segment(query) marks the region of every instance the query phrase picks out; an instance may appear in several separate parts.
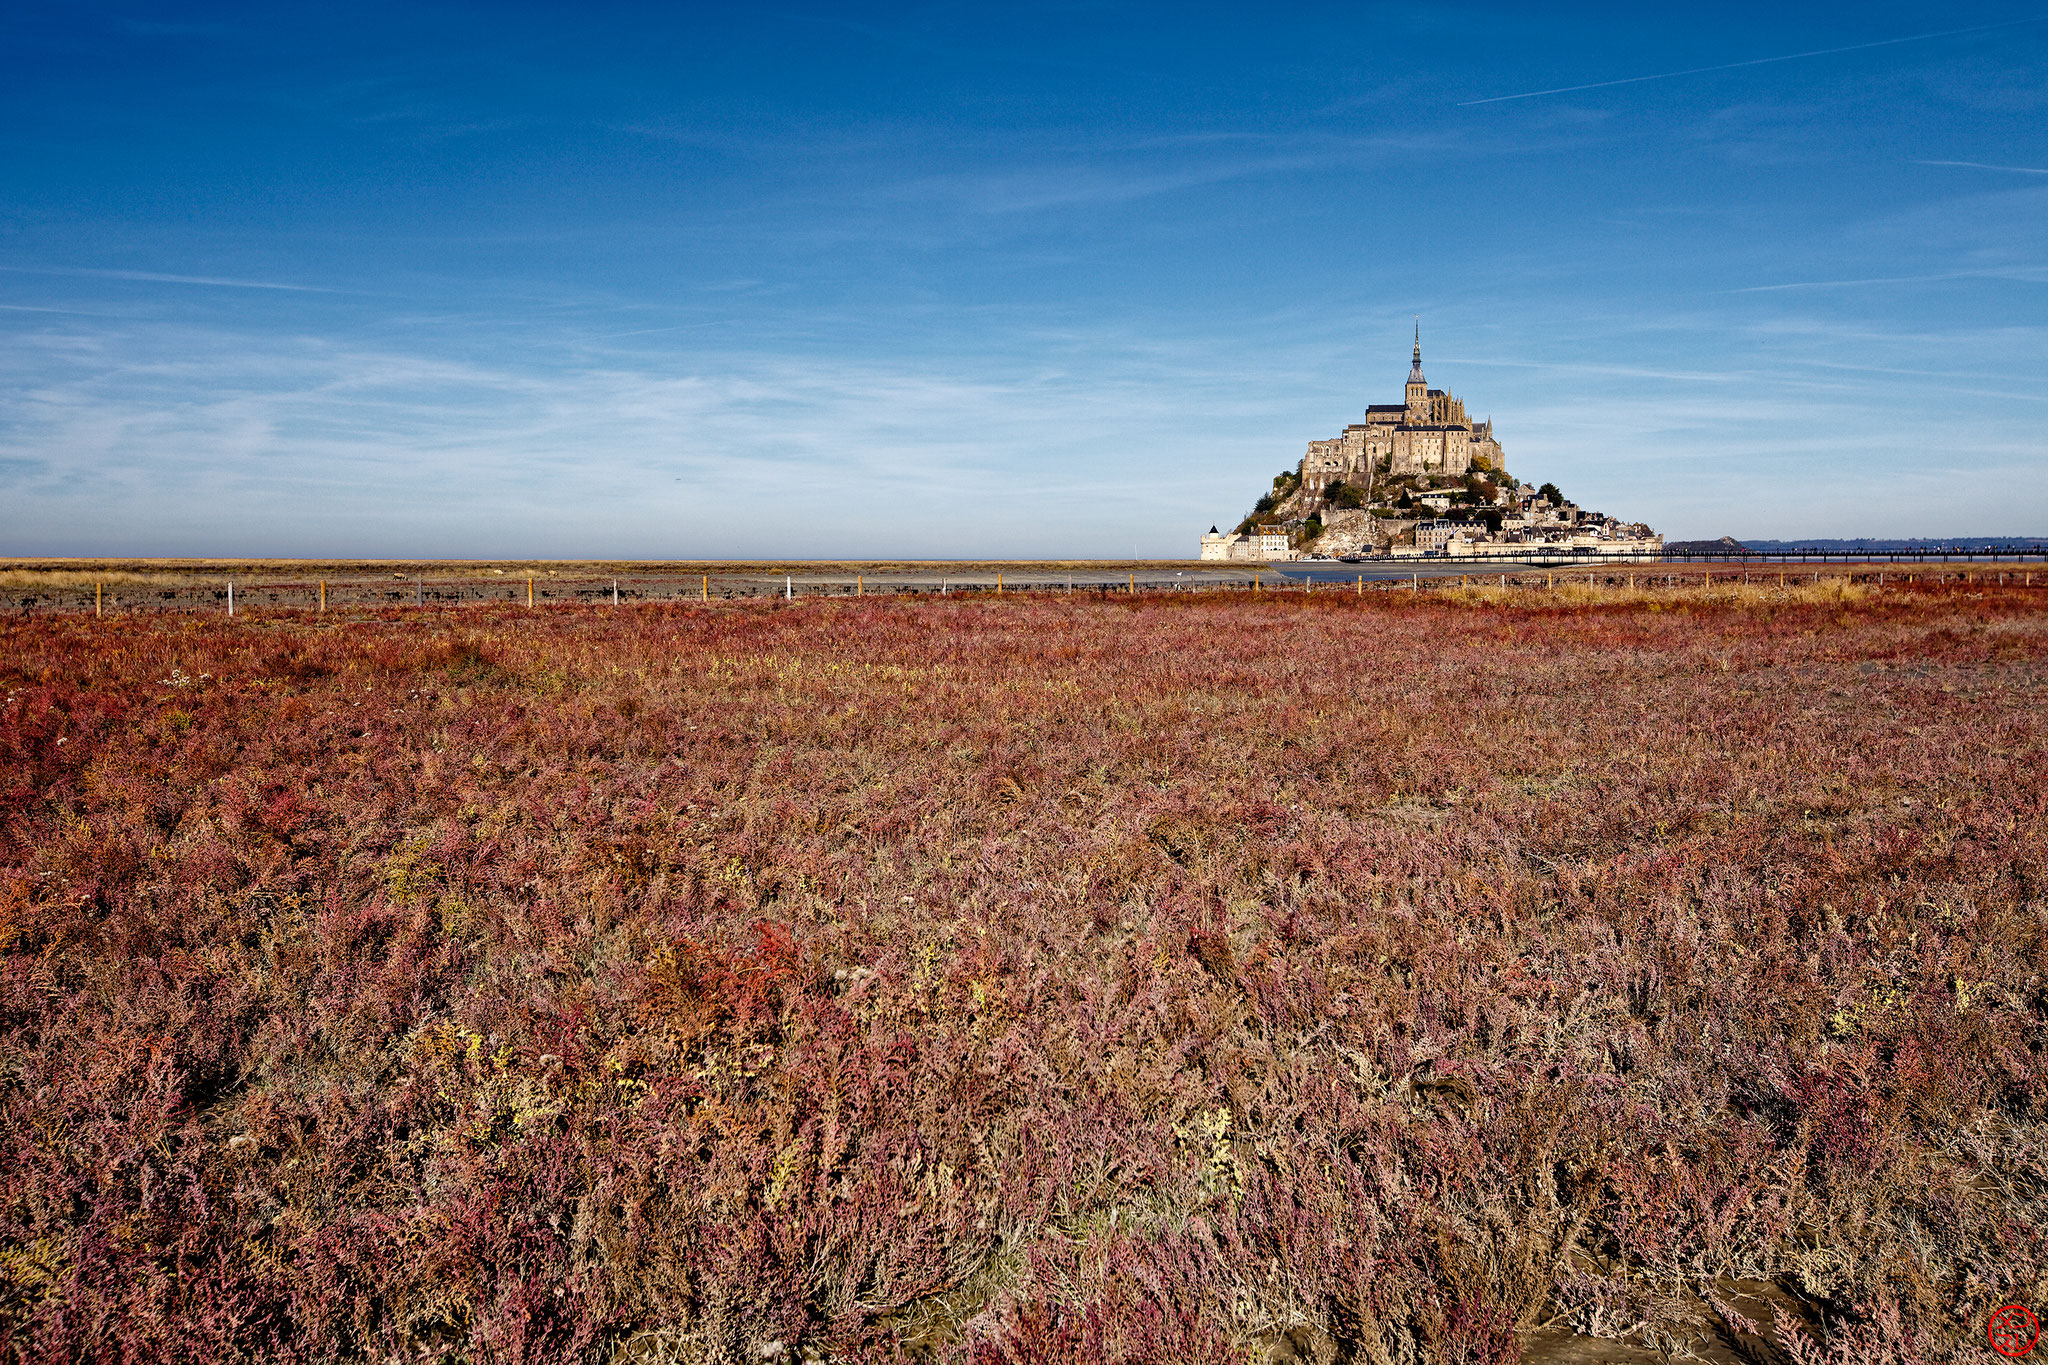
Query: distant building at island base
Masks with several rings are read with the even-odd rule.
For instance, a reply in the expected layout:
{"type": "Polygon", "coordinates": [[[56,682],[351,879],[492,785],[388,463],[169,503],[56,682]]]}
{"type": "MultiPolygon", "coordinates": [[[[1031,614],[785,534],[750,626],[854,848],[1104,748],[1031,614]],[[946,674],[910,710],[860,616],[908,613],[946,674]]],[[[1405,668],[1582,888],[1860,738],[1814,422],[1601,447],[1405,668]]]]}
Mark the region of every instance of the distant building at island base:
{"type": "Polygon", "coordinates": [[[1201,540],[1201,559],[1269,562],[1307,557],[1408,556],[1511,557],[1518,555],[1638,555],[1662,550],[1662,539],[1647,526],[1579,508],[1548,483],[1532,490],[1509,473],[1492,422],[1469,420],[1463,400],[1428,385],[1422,368],[1418,319],[1403,403],[1369,405],[1363,422],[1351,424],[1336,438],[1311,441],[1296,469],[1283,471],[1235,530],[1227,534],[1214,527],[1201,540]]]}
{"type": "Polygon", "coordinates": [[[1217,527],[1212,526],[1211,531],[1202,537],[1200,557],[1204,560],[1282,560],[1294,557],[1289,534],[1283,527],[1255,527],[1243,533],[1220,533],[1217,527]]]}
{"type": "Polygon", "coordinates": [[[1543,540],[1476,538],[1463,526],[1454,532],[1437,535],[1428,549],[1419,535],[1417,545],[1392,547],[1390,557],[1400,559],[1439,556],[1455,559],[1544,559],[1562,555],[1581,556],[1634,557],[1660,555],[1664,548],[1663,536],[1655,534],[1640,537],[1612,536],[1602,533],[1585,533],[1543,540]]]}

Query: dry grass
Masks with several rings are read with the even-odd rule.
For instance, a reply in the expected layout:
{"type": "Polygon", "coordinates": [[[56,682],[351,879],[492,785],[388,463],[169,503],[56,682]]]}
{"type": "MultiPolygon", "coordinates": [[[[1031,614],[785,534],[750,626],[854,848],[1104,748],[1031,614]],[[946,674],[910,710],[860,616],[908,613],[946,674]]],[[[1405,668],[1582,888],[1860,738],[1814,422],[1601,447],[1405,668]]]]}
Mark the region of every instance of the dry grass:
{"type": "Polygon", "coordinates": [[[388,611],[348,627],[295,615],[0,620],[0,1348],[19,1360],[937,1360],[985,1365],[1126,1361],[1515,1361],[1542,1324],[1669,1351],[1765,1347],[1895,1362],[1962,1355],[1996,1303],[2048,1301],[2048,793],[2048,616],[2038,594],[1982,588],[1860,595],[1808,589],[1713,595],[1348,594],[825,601],[594,612],[388,611]]]}
{"type": "Polygon", "coordinates": [[[96,586],[151,586],[189,581],[188,576],[180,574],[158,574],[136,571],[14,569],[0,571],[0,591],[25,592],[85,589],[88,593],[96,586]]]}
{"type": "Polygon", "coordinates": [[[1574,577],[1544,587],[1474,583],[1447,590],[1446,597],[1463,604],[1487,607],[1529,606],[1533,603],[1566,607],[1735,607],[1761,609],[1789,606],[1829,607],[1864,603],[1883,590],[1873,585],[1853,581],[1846,576],[1800,577],[1781,584],[1772,579],[1748,583],[1732,577],[1710,582],[1682,583],[1668,586],[1643,573],[1635,584],[1611,584],[1574,577]]]}
{"type": "Polygon", "coordinates": [[[1182,560],[1135,561],[1041,560],[886,561],[765,560],[761,561],[629,561],[607,560],[514,561],[419,560],[305,560],[222,557],[210,559],[52,559],[0,558],[0,587],[90,586],[94,582],[188,583],[226,578],[302,582],[317,578],[471,578],[498,575],[600,577],[646,575],[854,574],[858,572],[902,574],[985,573],[1012,569],[1114,573],[1229,567],[1182,560]]]}

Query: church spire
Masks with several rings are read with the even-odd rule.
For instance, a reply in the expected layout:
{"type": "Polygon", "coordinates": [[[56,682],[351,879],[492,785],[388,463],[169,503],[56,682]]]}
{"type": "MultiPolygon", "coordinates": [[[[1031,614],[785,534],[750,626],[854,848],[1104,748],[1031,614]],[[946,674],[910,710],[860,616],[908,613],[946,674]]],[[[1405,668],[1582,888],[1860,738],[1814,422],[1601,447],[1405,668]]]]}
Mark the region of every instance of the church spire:
{"type": "Polygon", "coordinates": [[[1409,384],[1426,384],[1421,367],[1419,333],[1419,314],[1416,319],[1416,326],[1411,373],[1408,380],[1409,384]]]}

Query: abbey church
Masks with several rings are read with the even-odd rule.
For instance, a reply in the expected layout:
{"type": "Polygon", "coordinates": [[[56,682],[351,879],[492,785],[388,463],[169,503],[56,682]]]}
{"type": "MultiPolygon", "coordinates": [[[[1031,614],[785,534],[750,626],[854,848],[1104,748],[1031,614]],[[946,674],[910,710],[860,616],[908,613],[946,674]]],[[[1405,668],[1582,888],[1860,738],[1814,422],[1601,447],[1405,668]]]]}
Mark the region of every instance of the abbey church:
{"type": "Polygon", "coordinates": [[[1300,469],[1303,489],[1315,495],[1339,480],[1368,489],[1375,469],[1384,468],[1392,477],[1407,474],[1461,477],[1477,464],[1482,470],[1503,468],[1502,448],[1494,438],[1490,421],[1469,421],[1462,401],[1442,390],[1429,388],[1422,369],[1418,323],[1411,367],[1402,404],[1370,404],[1363,423],[1349,425],[1339,437],[1311,442],[1300,469]]]}

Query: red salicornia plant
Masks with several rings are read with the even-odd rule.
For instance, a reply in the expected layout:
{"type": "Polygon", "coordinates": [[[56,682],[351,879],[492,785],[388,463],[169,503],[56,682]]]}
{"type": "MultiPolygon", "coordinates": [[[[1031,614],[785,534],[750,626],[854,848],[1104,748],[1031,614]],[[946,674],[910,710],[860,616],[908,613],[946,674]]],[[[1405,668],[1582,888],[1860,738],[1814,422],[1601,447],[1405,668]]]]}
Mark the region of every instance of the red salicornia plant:
{"type": "Polygon", "coordinates": [[[1625,596],[958,598],[595,610],[12,620],[0,631],[0,1348],[22,1361],[481,1361],[1418,1362],[1535,1360],[1575,1333],[1655,1348],[1906,1362],[1976,1351],[1994,1307],[2047,1304],[2048,613],[2036,589],[1625,596]]]}

